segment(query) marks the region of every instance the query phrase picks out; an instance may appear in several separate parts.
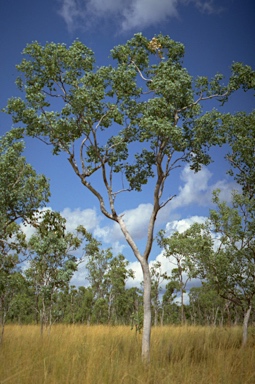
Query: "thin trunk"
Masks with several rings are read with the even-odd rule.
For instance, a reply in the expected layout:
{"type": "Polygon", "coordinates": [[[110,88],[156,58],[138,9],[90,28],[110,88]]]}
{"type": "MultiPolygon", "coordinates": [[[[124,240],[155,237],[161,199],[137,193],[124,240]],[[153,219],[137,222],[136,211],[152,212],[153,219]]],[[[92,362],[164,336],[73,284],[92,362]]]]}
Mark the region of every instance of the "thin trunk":
{"type": "Polygon", "coordinates": [[[155,304],[154,311],[154,326],[156,327],[158,323],[158,311],[157,304],[155,304]]]}
{"type": "Polygon", "coordinates": [[[150,348],[151,326],[151,280],[149,266],[147,261],[143,261],[145,262],[142,265],[143,274],[144,282],[144,293],[143,297],[144,311],[143,335],[142,342],[142,358],[144,363],[149,363],[150,361],[150,348]]]}
{"type": "Polygon", "coordinates": [[[161,326],[163,326],[164,322],[164,305],[162,305],[161,319],[161,326]]]}
{"type": "Polygon", "coordinates": [[[181,323],[183,326],[186,322],[185,310],[184,305],[184,291],[182,287],[181,289],[181,323]]]}
{"type": "Polygon", "coordinates": [[[144,309],[143,329],[142,348],[142,359],[144,363],[150,363],[150,347],[151,325],[151,279],[149,266],[148,262],[148,258],[150,253],[153,239],[153,232],[154,224],[156,217],[156,213],[154,212],[151,217],[148,233],[148,239],[145,252],[143,258],[141,255],[134,241],[130,235],[121,216],[118,217],[118,222],[127,242],[130,246],[139,262],[142,268],[143,273],[144,285],[143,301],[144,309]]]}
{"type": "Polygon", "coordinates": [[[40,329],[41,337],[43,334],[43,312],[44,311],[40,310],[40,329]]]}
{"type": "Polygon", "coordinates": [[[251,310],[251,305],[250,305],[244,316],[243,327],[242,345],[242,347],[245,347],[247,343],[248,335],[248,324],[250,316],[251,310]]]}
{"type": "Polygon", "coordinates": [[[46,312],[44,298],[42,298],[42,309],[40,310],[41,330],[41,335],[43,335],[44,329],[46,326],[47,321],[46,320],[46,312]]]}
{"type": "Polygon", "coordinates": [[[214,317],[213,326],[216,326],[217,324],[217,319],[219,310],[219,306],[218,308],[217,306],[215,316],[214,317]]]}
{"type": "Polygon", "coordinates": [[[4,334],[5,323],[6,313],[3,302],[2,301],[1,299],[0,304],[1,304],[0,311],[1,328],[0,339],[0,344],[1,344],[3,340],[4,334]]]}

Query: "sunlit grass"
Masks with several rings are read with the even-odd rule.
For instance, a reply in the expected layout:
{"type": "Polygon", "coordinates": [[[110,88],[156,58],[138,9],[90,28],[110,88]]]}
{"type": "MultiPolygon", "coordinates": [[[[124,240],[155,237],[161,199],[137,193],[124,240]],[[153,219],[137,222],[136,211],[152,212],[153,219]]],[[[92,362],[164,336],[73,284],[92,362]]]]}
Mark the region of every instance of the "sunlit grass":
{"type": "Polygon", "coordinates": [[[46,333],[41,338],[39,326],[17,326],[11,325],[6,327],[3,343],[0,347],[0,383],[15,384],[102,384],[133,384],[138,383],[155,384],[184,384],[189,383],[204,384],[255,384],[255,341],[251,334],[247,348],[241,350],[241,328],[180,327],[162,327],[154,328],[152,332],[152,340],[151,363],[149,367],[141,364],[140,352],[141,348],[141,335],[137,334],[128,327],[86,326],[75,326],[57,325],[52,327],[50,335],[46,333]]]}

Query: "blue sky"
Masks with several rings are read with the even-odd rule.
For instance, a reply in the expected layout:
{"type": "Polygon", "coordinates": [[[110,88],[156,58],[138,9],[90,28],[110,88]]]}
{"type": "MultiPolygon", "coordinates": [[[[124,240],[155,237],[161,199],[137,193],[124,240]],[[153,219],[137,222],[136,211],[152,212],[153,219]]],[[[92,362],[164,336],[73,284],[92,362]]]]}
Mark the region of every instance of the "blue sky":
{"type": "MultiPolygon", "coordinates": [[[[213,76],[217,71],[229,76],[229,68],[233,61],[240,61],[255,68],[255,0],[72,0],[21,0],[2,1],[0,3],[0,108],[5,106],[8,98],[20,95],[14,83],[17,75],[15,67],[22,59],[21,52],[26,44],[36,40],[42,44],[53,41],[71,44],[76,37],[95,52],[97,65],[107,65],[110,50],[113,46],[123,43],[132,37],[134,33],[141,32],[150,39],[157,33],[168,34],[172,39],[182,42],[186,49],[184,64],[191,75],[213,76]]],[[[53,209],[61,212],[68,220],[68,228],[72,229],[79,224],[83,224],[108,246],[113,246],[116,251],[120,250],[132,261],[133,268],[137,270],[137,280],[141,277],[139,268],[134,258],[126,246],[117,227],[102,217],[96,201],[84,188],[71,169],[64,155],[53,157],[49,148],[37,141],[28,138],[25,153],[28,162],[32,164],[38,173],[43,173],[50,179],[52,196],[49,206],[53,209]]],[[[235,186],[232,179],[226,175],[227,166],[222,151],[214,149],[215,162],[208,168],[195,175],[186,168],[174,174],[169,185],[171,193],[177,193],[177,197],[170,202],[159,217],[157,229],[166,228],[170,231],[183,229],[195,220],[204,220],[210,207],[211,193],[214,188],[219,187],[223,190],[224,197],[229,198],[231,191],[235,186]]],[[[142,247],[146,230],[146,222],[150,209],[150,199],[147,188],[143,193],[121,199],[120,210],[126,212],[125,217],[131,232],[142,247]]],[[[232,113],[241,110],[249,111],[254,108],[254,99],[252,94],[239,92],[224,108],[232,113]]],[[[1,112],[0,117],[0,136],[12,127],[11,118],[1,112]]],[[[159,254],[159,250],[155,248],[150,258],[164,261],[159,254]]],[[[82,270],[76,277],[76,282],[83,283],[84,276],[82,270]]]]}

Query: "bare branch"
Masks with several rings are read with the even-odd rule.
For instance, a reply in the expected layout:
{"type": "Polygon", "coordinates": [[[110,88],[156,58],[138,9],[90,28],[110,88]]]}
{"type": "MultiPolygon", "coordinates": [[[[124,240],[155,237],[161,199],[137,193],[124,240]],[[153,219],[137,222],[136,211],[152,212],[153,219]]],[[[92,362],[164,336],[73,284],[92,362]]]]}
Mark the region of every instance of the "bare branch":
{"type": "MultiPolygon", "coordinates": [[[[196,105],[200,102],[202,101],[211,99],[215,98],[220,97],[224,98],[225,97],[229,94],[229,91],[228,91],[223,94],[214,94],[209,96],[205,96],[203,97],[201,93],[201,95],[196,101],[186,106],[179,109],[177,109],[175,113],[177,114],[183,111],[196,105]]],[[[175,116],[179,119],[178,115],[175,116]]]]}
{"type": "Polygon", "coordinates": [[[149,82],[153,82],[153,81],[152,79],[148,79],[144,77],[138,66],[136,65],[134,61],[131,61],[131,62],[134,66],[142,79],[145,81],[149,82]]]}

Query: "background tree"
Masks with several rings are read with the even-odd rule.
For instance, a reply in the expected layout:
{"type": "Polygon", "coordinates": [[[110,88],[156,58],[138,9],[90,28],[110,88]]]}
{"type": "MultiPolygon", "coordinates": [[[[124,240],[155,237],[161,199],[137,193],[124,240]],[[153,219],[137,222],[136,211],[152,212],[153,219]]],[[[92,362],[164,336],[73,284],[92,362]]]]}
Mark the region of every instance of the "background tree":
{"type": "Polygon", "coordinates": [[[178,286],[175,281],[171,280],[171,276],[166,286],[162,299],[161,307],[162,305],[161,325],[166,324],[175,324],[180,323],[180,309],[178,305],[177,306],[176,301],[178,286]]]}
{"type": "Polygon", "coordinates": [[[125,315],[126,311],[127,300],[128,298],[126,294],[126,282],[128,278],[134,278],[134,273],[131,269],[127,269],[129,263],[121,253],[111,259],[109,265],[109,269],[106,276],[109,285],[108,296],[108,321],[114,324],[120,322],[125,315]]]}
{"type": "Polygon", "coordinates": [[[255,294],[255,244],[254,240],[255,218],[255,206],[254,200],[242,194],[233,193],[232,207],[225,202],[220,201],[219,194],[220,191],[215,191],[213,200],[218,209],[210,211],[210,220],[207,227],[214,235],[215,240],[214,249],[206,254],[200,254],[197,260],[200,268],[200,276],[205,278],[217,291],[221,297],[242,309],[244,318],[243,323],[243,346],[247,341],[247,329],[253,301],[255,294]]]}
{"type": "Polygon", "coordinates": [[[224,321],[225,304],[225,300],[219,296],[218,291],[208,282],[203,282],[201,286],[197,287],[192,287],[189,292],[190,307],[192,323],[195,325],[197,324],[204,325],[211,325],[215,326],[219,324],[223,325],[224,321]]]}
{"type": "Polygon", "coordinates": [[[195,261],[200,253],[206,254],[211,251],[212,243],[211,237],[207,234],[201,232],[201,226],[195,224],[182,233],[178,232],[173,233],[170,237],[166,237],[164,231],[160,231],[158,237],[158,244],[164,249],[163,254],[175,267],[171,270],[171,281],[176,283],[174,288],[180,292],[181,302],[181,319],[182,325],[185,321],[184,300],[184,295],[186,292],[187,283],[192,279],[197,277],[198,273],[196,268],[195,261]]]}
{"type": "MultiPolygon", "coordinates": [[[[161,313],[162,311],[160,293],[162,290],[162,284],[164,281],[169,279],[166,272],[162,272],[161,268],[161,264],[158,260],[152,264],[150,268],[151,278],[151,296],[152,306],[154,314],[154,325],[157,326],[158,324],[158,320],[160,308],[161,306],[161,313]]],[[[161,314],[161,319],[162,317],[162,312],[161,314]]]]}
{"type": "Polygon", "coordinates": [[[42,220],[37,224],[36,233],[30,239],[28,243],[28,247],[31,259],[29,263],[29,267],[25,273],[31,285],[34,289],[37,303],[39,303],[38,308],[40,314],[41,332],[45,326],[51,325],[52,321],[52,309],[54,297],[56,290],[66,287],[71,279],[72,275],[77,268],[77,257],[72,253],[81,246],[83,236],[78,236],[82,232],[81,228],[77,228],[77,235],[65,231],[65,220],[59,213],[50,211],[45,211],[42,220]]]}
{"type": "Polygon", "coordinates": [[[36,174],[31,165],[27,164],[26,159],[22,155],[24,148],[24,143],[20,140],[22,131],[14,130],[0,138],[0,302],[1,324],[1,333],[3,337],[5,320],[13,299],[14,294],[19,290],[22,279],[18,271],[18,264],[21,260],[21,255],[24,255],[26,248],[26,243],[25,236],[20,227],[20,222],[28,223],[34,220],[35,214],[48,201],[49,195],[49,186],[45,176],[36,174]],[[17,282],[17,287],[14,286],[17,282]]]}
{"type": "MultiPolygon", "coordinates": [[[[254,168],[255,158],[254,148],[255,138],[255,110],[248,114],[241,112],[229,117],[229,129],[225,132],[226,140],[229,146],[229,150],[226,157],[232,167],[229,172],[243,189],[243,193],[250,198],[255,198],[255,192],[254,188],[255,182],[255,172],[254,168]]],[[[253,88],[255,88],[255,76],[250,80],[253,81],[253,88]]]]}
{"type": "MultiPolygon", "coordinates": [[[[11,230],[7,228],[13,223],[22,220],[27,223],[33,220],[35,213],[48,202],[50,194],[49,189],[49,185],[44,175],[37,175],[31,165],[26,163],[26,159],[22,155],[24,148],[24,142],[21,141],[22,131],[17,129],[11,131],[4,136],[0,138],[0,225],[0,237],[1,241],[6,241],[6,236],[11,237],[11,230]]],[[[15,227],[12,228],[16,231],[15,227]]]]}
{"type": "Polygon", "coordinates": [[[142,350],[143,360],[149,361],[151,322],[151,285],[148,259],[152,248],[155,223],[158,213],[173,197],[170,192],[164,193],[165,184],[171,172],[177,167],[188,161],[193,170],[198,171],[201,164],[209,164],[208,147],[218,142],[214,135],[218,127],[224,123],[220,114],[214,110],[203,114],[200,105],[201,101],[216,98],[223,104],[230,95],[252,71],[250,67],[234,66],[230,82],[225,86],[221,85],[222,75],[217,75],[210,81],[204,77],[198,77],[195,82],[182,65],[184,46],[163,35],[156,36],[150,41],[141,34],[137,34],[125,44],[115,47],[111,52],[112,58],[118,62],[116,66],[95,67],[93,52],[77,40],[68,49],[65,45],[52,43],[42,46],[36,42],[27,46],[23,52],[27,57],[16,67],[24,76],[16,81],[20,89],[25,92],[25,100],[14,98],[9,101],[6,110],[12,114],[15,123],[23,122],[26,134],[40,139],[53,146],[53,153],[66,152],[72,168],[83,184],[97,198],[102,213],[109,219],[118,224],[127,242],[141,265],[144,281],[144,320],[142,350]],[[122,213],[117,211],[116,198],[121,193],[133,191],[139,192],[150,179],[152,195],[151,194],[152,207],[147,234],[147,242],[144,250],[139,250],[126,224],[122,213]],[[101,175],[94,184],[96,173],[101,175]],[[56,111],[50,111],[55,105],[56,111]],[[57,107],[54,101],[58,98],[57,107]]]}
{"type": "Polygon", "coordinates": [[[88,234],[88,242],[85,247],[86,260],[87,279],[90,283],[94,299],[94,309],[98,312],[92,314],[96,319],[102,321],[105,316],[108,320],[108,322],[115,323],[125,314],[125,307],[127,300],[125,285],[128,278],[134,278],[133,270],[127,269],[129,263],[124,256],[120,254],[114,257],[111,249],[101,250],[102,243],[97,240],[88,234]],[[99,316],[98,311],[101,306],[105,313],[104,315],[99,316]]]}

